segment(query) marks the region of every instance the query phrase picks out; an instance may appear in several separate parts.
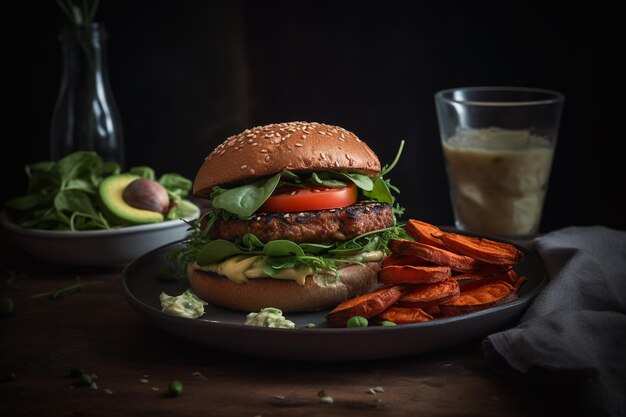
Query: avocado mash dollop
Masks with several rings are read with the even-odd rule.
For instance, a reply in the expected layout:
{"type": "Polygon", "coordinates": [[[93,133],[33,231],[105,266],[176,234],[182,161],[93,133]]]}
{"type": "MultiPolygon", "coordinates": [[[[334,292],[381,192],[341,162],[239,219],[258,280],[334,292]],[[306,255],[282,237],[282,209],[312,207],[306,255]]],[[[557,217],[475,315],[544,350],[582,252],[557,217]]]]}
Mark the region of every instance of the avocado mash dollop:
{"type": "Polygon", "coordinates": [[[281,310],[276,308],[269,307],[263,309],[258,313],[254,312],[248,313],[245,323],[246,325],[275,328],[295,328],[295,323],[285,318],[281,310]]]}
{"type": "Polygon", "coordinates": [[[171,296],[163,292],[160,295],[160,299],[162,310],[164,313],[176,316],[190,318],[198,318],[204,314],[204,306],[208,304],[208,303],[198,297],[188,289],[184,293],[178,296],[171,296]]]}

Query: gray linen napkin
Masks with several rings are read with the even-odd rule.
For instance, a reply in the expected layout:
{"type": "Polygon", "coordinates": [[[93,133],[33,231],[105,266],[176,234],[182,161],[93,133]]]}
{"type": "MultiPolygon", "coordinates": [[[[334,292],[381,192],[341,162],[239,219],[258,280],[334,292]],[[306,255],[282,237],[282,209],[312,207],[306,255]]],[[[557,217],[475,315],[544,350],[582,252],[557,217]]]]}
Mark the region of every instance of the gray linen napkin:
{"type": "Polygon", "coordinates": [[[487,360],[496,370],[504,364],[522,374],[546,377],[551,381],[546,388],[557,390],[560,382],[570,390],[570,403],[578,398],[579,402],[575,409],[583,415],[602,416],[624,416],[626,412],[626,232],[600,226],[569,227],[536,238],[533,244],[545,264],[548,274],[548,283],[531,304],[516,327],[487,336],[482,345],[487,360]]]}

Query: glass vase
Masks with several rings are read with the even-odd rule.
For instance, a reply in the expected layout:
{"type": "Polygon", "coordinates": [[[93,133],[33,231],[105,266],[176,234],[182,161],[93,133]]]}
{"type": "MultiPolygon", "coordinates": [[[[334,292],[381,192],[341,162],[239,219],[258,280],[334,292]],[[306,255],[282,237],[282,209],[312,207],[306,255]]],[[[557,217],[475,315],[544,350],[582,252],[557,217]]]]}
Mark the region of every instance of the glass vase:
{"type": "Polygon", "coordinates": [[[91,25],[66,28],[59,37],[62,49],[62,76],[60,89],[52,117],[50,136],[50,155],[52,160],[57,160],[68,154],[81,150],[94,151],[100,155],[104,161],[116,162],[124,168],[124,146],[122,125],[116,103],[111,88],[108,73],[106,50],[107,34],[103,23],[92,23],[91,25]]]}

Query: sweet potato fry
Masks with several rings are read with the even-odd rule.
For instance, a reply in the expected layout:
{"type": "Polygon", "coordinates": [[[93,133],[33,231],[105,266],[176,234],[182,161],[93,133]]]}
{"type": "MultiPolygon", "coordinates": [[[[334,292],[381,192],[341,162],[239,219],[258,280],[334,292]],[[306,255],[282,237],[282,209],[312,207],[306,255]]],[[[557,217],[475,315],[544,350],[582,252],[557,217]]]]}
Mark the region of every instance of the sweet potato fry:
{"type": "Polygon", "coordinates": [[[378,274],[382,282],[393,284],[424,284],[440,282],[449,279],[451,275],[451,270],[449,267],[437,266],[423,266],[401,265],[392,265],[383,267],[378,274]]]}
{"type": "Polygon", "coordinates": [[[423,308],[423,311],[427,314],[433,317],[433,319],[439,318],[443,317],[443,316],[440,309],[438,305],[434,305],[432,306],[423,308]]]}
{"type": "Polygon", "coordinates": [[[422,322],[433,320],[432,316],[428,314],[420,308],[407,308],[395,306],[392,306],[376,316],[375,321],[379,322],[386,321],[390,321],[399,324],[422,322]]]}
{"type": "Polygon", "coordinates": [[[444,233],[439,228],[431,224],[413,219],[409,219],[405,226],[406,231],[415,241],[437,247],[444,248],[443,243],[439,237],[444,233]]]}
{"type": "Polygon", "coordinates": [[[460,254],[466,255],[484,262],[492,264],[515,264],[523,260],[523,253],[513,245],[484,238],[462,235],[454,233],[444,233],[440,238],[447,249],[460,254]]]}
{"type": "Polygon", "coordinates": [[[400,298],[404,292],[401,286],[394,285],[381,288],[371,293],[365,294],[345,301],[341,303],[330,312],[325,315],[326,321],[330,327],[345,327],[349,319],[354,316],[361,316],[365,318],[371,318],[381,313],[396,302],[400,298]]]}
{"type": "Polygon", "coordinates": [[[382,267],[396,265],[402,265],[425,266],[433,266],[434,264],[430,262],[424,260],[418,257],[405,255],[391,254],[385,257],[382,263],[382,267]]]}
{"type": "Polygon", "coordinates": [[[466,291],[462,291],[458,297],[451,301],[438,305],[444,317],[456,316],[469,313],[504,304],[505,304],[518,298],[514,288],[506,282],[502,281],[496,281],[466,291]]]}
{"type": "Polygon", "coordinates": [[[451,301],[460,295],[459,284],[454,280],[449,279],[442,282],[434,284],[414,285],[409,287],[404,295],[397,301],[396,305],[401,307],[414,308],[425,308],[451,301]]]}
{"type": "Polygon", "coordinates": [[[390,239],[388,246],[392,253],[411,256],[415,256],[441,266],[447,266],[456,271],[463,272],[476,272],[480,267],[481,263],[470,256],[460,255],[449,250],[404,239],[390,239]]]}
{"type": "Polygon", "coordinates": [[[519,292],[520,288],[527,279],[526,276],[518,275],[516,280],[515,283],[512,284],[515,289],[516,292],[519,292]]]}
{"type": "Polygon", "coordinates": [[[499,281],[503,281],[513,286],[517,281],[519,277],[517,273],[513,269],[501,274],[495,274],[483,276],[480,276],[476,278],[463,281],[459,283],[460,288],[462,292],[467,291],[471,289],[479,287],[486,284],[495,282],[499,281]]]}
{"type": "Polygon", "coordinates": [[[505,274],[513,269],[511,265],[507,265],[487,264],[483,263],[483,265],[475,272],[467,273],[463,273],[453,274],[451,278],[458,281],[467,280],[474,280],[488,277],[491,276],[505,274]]]}

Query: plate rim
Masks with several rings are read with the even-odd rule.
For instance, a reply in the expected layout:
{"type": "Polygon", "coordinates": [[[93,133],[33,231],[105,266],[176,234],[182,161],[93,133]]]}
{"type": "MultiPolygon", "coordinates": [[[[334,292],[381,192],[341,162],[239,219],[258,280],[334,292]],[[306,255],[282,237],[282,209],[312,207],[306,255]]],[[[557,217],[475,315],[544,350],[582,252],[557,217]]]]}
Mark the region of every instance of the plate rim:
{"type": "MultiPolygon", "coordinates": [[[[148,252],[129,263],[121,272],[121,284],[124,294],[128,301],[133,307],[142,309],[146,312],[156,317],[187,324],[196,323],[195,325],[210,328],[220,328],[235,330],[244,330],[252,332],[268,332],[293,333],[312,332],[330,334],[359,332],[402,331],[406,329],[426,328],[475,319],[493,315],[498,312],[514,309],[523,304],[529,303],[546,285],[548,278],[547,271],[541,258],[536,254],[537,258],[543,269],[543,276],[537,278],[537,284],[527,293],[515,300],[502,305],[492,307],[482,310],[457,316],[441,318],[427,322],[411,323],[388,327],[380,326],[371,326],[360,328],[345,328],[317,327],[310,328],[304,327],[297,327],[293,329],[283,328],[271,328],[224,322],[209,319],[202,316],[196,319],[192,319],[170,315],[156,308],[149,305],[134,294],[128,286],[129,272],[148,257],[156,256],[160,252],[171,246],[181,245],[185,240],[180,240],[171,242],[148,252]]],[[[532,252],[532,248],[522,244],[514,243],[518,248],[522,248],[532,252]]],[[[331,309],[327,308],[313,313],[322,315],[331,309]]],[[[212,305],[213,308],[229,311],[221,306],[212,305]]],[[[498,240],[509,243],[513,242],[498,238],[498,240]]],[[[241,312],[242,316],[248,313],[241,312]]]]}

